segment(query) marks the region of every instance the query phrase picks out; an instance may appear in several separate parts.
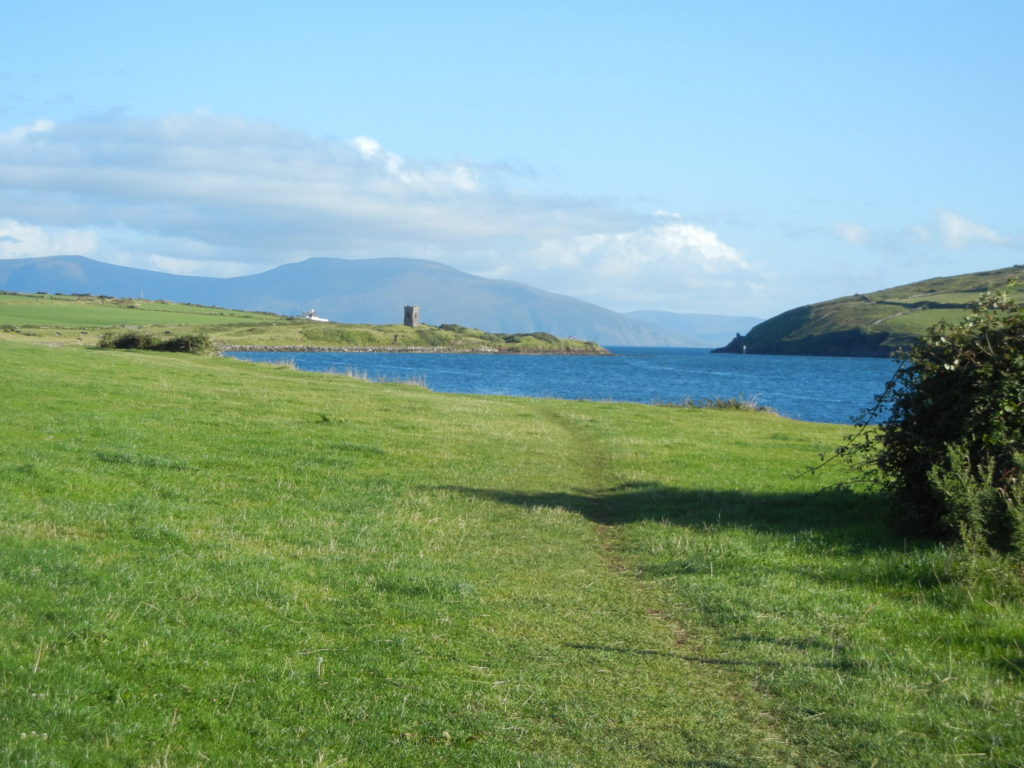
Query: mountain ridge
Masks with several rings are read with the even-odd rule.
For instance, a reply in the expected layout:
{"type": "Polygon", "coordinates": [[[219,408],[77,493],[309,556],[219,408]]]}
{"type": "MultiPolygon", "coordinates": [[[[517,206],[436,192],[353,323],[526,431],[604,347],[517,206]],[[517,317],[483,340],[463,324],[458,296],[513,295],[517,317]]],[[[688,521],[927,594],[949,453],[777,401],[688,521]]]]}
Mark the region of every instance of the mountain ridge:
{"type": "Polygon", "coordinates": [[[223,278],[178,275],[104,263],[87,257],[73,255],[0,260],[0,289],[21,292],[86,293],[149,298],[295,315],[314,307],[320,315],[338,322],[381,324],[401,322],[403,305],[420,305],[423,322],[434,325],[457,324],[498,333],[547,332],[557,336],[587,339],[608,346],[688,346],[689,340],[682,334],[576,299],[515,282],[476,277],[439,262],[415,259],[349,259],[320,257],[278,266],[257,274],[223,278]]]}

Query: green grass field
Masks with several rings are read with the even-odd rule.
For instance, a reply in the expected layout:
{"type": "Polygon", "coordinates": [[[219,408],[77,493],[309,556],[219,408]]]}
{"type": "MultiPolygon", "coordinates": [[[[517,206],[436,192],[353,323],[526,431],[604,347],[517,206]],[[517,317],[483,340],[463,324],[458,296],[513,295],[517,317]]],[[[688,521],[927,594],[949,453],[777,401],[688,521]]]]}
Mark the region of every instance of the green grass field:
{"type": "Polygon", "coordinates": [[[1020,766],[1024,760],[1024,614],[1020,603],[961,578],[957,552],[890,531],[880,498],[820,489],[843,475],[808,476],[801,471],[841,439],[845,427],[789,421],[772,414],[639,405],[450,395],[218,358],[19,343],[0,333],[4,438],[0,445],[0,766],[665,766],[732,768],[752,766],[1020,766]]]}
{"type": "Polygon", "coordinates": [[[138,299],[105,298],[88,296],[70,296],[0,293],[0,325],[45,327],[50,328],[100,328],[122,326],[182,326],[205,325],[214,326],[243,323],[264,323],[284,320],[278,315],[138,299]]]}
{"type": "Polygon", "coordinates": [[[251,312],[169,302],[78,295],[22,294],[0,292],[0,331],[11,335],[12,340],[44,341],[64,345],[95,345],[103,333],[119,328],[140,329],[156,337],[200,333],[209,336],[216,347],[272,347],[381,348],[391,349],[416,348],[456,351],[605,354],[605,350],[595,343],[583,340],[558,338],[545,333],[496,334],[459,326],[421,326],[318,323],[269,313],[251,312]]]}

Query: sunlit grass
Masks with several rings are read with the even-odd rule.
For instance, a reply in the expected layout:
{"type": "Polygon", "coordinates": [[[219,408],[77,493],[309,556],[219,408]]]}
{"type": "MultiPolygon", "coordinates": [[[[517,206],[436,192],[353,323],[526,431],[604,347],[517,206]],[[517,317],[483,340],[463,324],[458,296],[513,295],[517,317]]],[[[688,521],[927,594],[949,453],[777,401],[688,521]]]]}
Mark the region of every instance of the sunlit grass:
{"type": "Polygon", "coordinates": [[[816,490],[829,479],[798,474],[841,437],[843,428],[747,412],[453,395],[215,358],[0,343],[5,386],[0,468],[0,724],[0,764],[41,766],[254,765],[734,766],[1015,765],[1022,753],[1021,606],[963,587],[952,550],[903,539],[889,531],[879,498],[816,490]]]}
{"type": "Polygon", "coordinates": [[[563,339],[544,333],[495,334],[455,325],[432,326],[378,325],[339,323],[322,323],[268,313],[251,312],[161,301],[81,295],[21,294],[0,292],[0,332],[9,340],[35,342],[42,341],[57,345],[96,345],[104,332],[114,327],[129,328],[156,338],[200,334],[209,336],[216,348],[320,348],[401,350],[406,349],[481,352],[608,354],[600,345],[585,340],[563,339]]]}

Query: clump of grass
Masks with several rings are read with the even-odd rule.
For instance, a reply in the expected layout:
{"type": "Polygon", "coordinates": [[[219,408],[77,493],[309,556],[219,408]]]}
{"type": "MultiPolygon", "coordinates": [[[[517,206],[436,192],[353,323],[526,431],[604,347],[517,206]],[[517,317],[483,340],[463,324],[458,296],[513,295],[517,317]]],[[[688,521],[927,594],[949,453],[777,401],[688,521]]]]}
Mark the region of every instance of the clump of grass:
{"type": "Polygon", "coordinates": [[[732,397],[710,397],[697,399],[688,396],[678,403],[670,404],[677,407],[735,411],[761,412],[777,414],[775,409],[759,402],[760,395],[748,396],[741,395],[732,397]]]}
{"type": "Polygon", "coordinates": [[[359,369],[347,368],[342,375],[348,378],[370,383],[394,383],[420,387],[425,389],[428,388],[425,375],[418,375],[407,377],[395,377],[379,375],[377,376],[372,376],[367,372],[359,369]]]}

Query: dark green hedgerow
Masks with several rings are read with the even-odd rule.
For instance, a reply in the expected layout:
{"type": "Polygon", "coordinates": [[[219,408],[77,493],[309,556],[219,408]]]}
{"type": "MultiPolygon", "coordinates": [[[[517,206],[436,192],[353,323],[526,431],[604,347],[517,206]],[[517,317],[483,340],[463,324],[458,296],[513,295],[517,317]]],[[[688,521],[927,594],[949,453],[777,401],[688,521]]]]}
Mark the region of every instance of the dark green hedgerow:
{"type": "Polygon", "coordinates": [[[99,340],[99,347],[104,348],[127,349],[141,349],[159,351],[182,352],[202,354],[212,351],[213,345],[208,335],[204,334],[186,334],[160,339],[149,333],[134,331],[120,333],[112,332],[104,333],[99,340]]]}
{"type": "Polygon", "coordinates": [[[864,477],[892,493],[901,521],[914,531],[930,535],[957,535],[966,543],[1021,556],[1024,532],[1020,486],[1024,443],[1024,308],[1002,295],[985,294],[965,320],[956,325],[941,323],[931,328],[909,352],[873,408],[863,415],[860,429],[838,453],[858,464],[864,477]]]}

